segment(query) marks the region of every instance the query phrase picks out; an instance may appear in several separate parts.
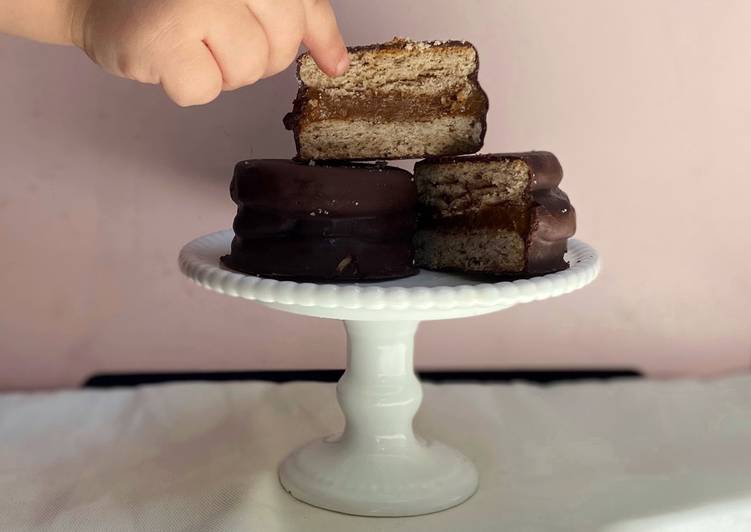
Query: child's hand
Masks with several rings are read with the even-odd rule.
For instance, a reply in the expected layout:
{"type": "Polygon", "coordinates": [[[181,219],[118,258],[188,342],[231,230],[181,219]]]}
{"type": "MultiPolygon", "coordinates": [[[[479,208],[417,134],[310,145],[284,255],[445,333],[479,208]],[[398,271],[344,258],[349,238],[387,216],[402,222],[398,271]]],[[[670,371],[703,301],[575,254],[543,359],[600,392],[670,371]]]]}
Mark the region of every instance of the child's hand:
{"type": "Polygon", "coordinates": [[[329,0],[74,0],[82,3],[74,9],[72,39],[96,62],[110,73],[147,83],[160,83],[169,97],[182,106],[203,104],[215,99],[222,90],[232,90],[277,73],[286,68],[296,57],[300,43],[304,42],[322,70],[333,77],[345,73],[349,63],[346,49],[329,0]]]}

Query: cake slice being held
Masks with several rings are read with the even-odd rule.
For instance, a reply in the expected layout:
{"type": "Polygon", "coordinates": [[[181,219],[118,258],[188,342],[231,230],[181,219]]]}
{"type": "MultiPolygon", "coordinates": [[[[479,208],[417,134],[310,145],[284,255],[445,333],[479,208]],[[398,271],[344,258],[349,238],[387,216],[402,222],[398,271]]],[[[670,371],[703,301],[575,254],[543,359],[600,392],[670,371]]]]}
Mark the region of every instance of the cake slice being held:
{"type": "Polygon", "coordinates": [[[418,162],[414,168],[418,191],[419,213],[418,231],[415,240],[417,265],[429,269],[521,276],[537,275],[558,271],[569,267],[564,258],[568,240],[575,232],[575,212],[566,194],[558,188],[562,177],[562,168],[556,157],[550,152],[527,152],[430,159],[418,162]]]}
{"type": "Polygon", "coordinates": [[[298,160],[318,159],[363,160],[413,158],[474,153],[482,147],[485,132],[488,101],[477,80],[478,66],[477,50],[470,43],[455,41],[416,42],[398,38],[384,44],[350,48],[350,69],[342,76],[332,79],[319,70],[308,53],[299,56],[297,73],[300,85],[293,111],[284,118],[285,126],[294,132],[298,160]]]}

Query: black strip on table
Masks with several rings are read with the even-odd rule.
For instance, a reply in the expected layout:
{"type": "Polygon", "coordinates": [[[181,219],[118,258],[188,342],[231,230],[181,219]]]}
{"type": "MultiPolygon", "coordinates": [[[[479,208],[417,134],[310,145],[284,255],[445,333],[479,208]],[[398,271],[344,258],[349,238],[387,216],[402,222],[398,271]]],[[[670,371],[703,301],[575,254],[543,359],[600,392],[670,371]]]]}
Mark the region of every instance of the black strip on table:
{"type": "MultiPolygon", "coordinates": [[[[82,385],[87,388],[99,388],[122,387],[173,382],[206,381],[235,381],[258,380],[280,383],[295,381],[337,382],[343,373],[343,369],[325,369],[323,370],[280,370],[258,371],[134,373],[97,374],[90,377],[82,385]]],[[[625,368],[594,369],[547,369],[543,370],[531,369],[499,370],[418,370],[417,373],[421,381],[428,382],[447,383],[458,382],[503,383],[521,381],[542,384],[570,381],[589,380],[605,380],[619,378],[637,378],[643,376],[636,370],[625,368]]]]}

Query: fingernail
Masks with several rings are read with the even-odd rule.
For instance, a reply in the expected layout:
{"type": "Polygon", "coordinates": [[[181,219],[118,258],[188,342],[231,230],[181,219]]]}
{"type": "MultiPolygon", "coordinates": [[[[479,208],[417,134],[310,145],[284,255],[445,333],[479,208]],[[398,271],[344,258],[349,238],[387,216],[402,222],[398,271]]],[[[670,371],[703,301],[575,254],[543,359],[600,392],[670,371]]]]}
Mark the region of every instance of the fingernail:
{"type": "Polygon", "coordinates": [[[335,76],[341,76],[346,72],[349,67],[350,61],[348,54],[349,53],[345,53],[345,54],[342,58],[338,63],[335,70],[335,76]]]}

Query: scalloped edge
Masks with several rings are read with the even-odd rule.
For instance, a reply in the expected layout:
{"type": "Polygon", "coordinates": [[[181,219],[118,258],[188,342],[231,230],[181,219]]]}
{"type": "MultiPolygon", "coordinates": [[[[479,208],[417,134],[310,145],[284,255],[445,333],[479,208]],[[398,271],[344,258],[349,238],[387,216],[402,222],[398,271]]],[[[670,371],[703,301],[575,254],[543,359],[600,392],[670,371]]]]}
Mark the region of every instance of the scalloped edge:
{"type": "Polygon", "coordinates": [[[363,286],[354,284],[335,284],[299,283],[292,281],[281,281],[243,274],[225,269],[219,262],[219,257],[227,253],[234,233],[230,230],[223,230],[194,239],[182,248],[178,260],[181,271],[193,281],[205,288],[222,294],[265,303],[311,307],[374,310],[448,310],[458,308],[508,306],[555,297],[574,291],[592,282],[599,274],[601,263],[598,253],[589,245],[577,239],[569,239],[567,258],[571,265],[567,270],[528,279],[471,285],[428,287],[363,286]]]}

